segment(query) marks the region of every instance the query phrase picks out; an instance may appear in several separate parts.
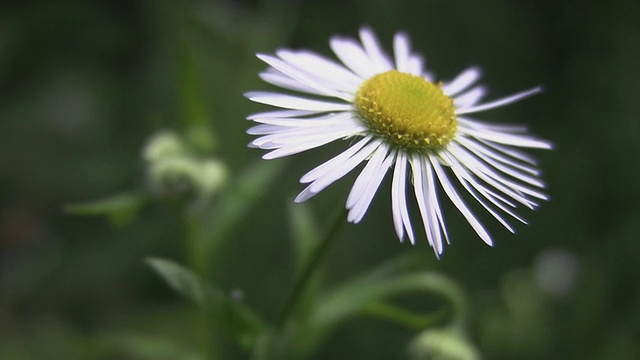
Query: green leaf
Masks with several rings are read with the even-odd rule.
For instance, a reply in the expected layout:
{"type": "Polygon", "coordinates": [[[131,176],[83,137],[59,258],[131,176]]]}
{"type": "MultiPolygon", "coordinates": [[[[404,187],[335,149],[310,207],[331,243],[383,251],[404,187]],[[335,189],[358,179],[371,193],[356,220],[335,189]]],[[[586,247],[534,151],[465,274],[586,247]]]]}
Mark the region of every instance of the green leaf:
{"type": "Polygon", "coordinates": [[[106,216],[112,224],[116,226],[124,226],[132,222],[147,199],[142,193],[123,193],[102,199],[79,203],[66,205],[63,210],[69,214],[85,216],[106,216]]]}
{"type": "Polygon", "coordinates": [[[343,285],[318,299],[316,308],[310,321],[310,326],[317,328],[330,328],[351,317],[361,314],[369,314],[389,319],[414,328],[420,325],[429,326],[433,321],[441,316],[439,310],[432,314],[418,314],[395,308],[385,302],[389,297],[410,293],[422,292],[445,298],[449,302],[455,321],[464,321],[466,314],[466,305],[464,296],[457,284],[445,276],[434,272],[422,271],[398,274],[398,272],[408,268],[415,262],[416,257],[401,257],[343,285]],[[418,316],[413,321],[408,318],[418,316]]]}
{"type": "Polygon", "coordinates": [[[148,258],[144,261],[163,278],[172,289],[203,307],[222,329],[234,336],[239,343],[245,345],[259,335],[265,332],[267,327],[261,319],[249,308],[243,303],[233,298],[224,292],[210,285],[199,276],[188,269],[170,260],[158,258],[148,258]]]}
{"type": "Polygon", "coordinates": [[[206,294],[209,291],[208,286],[200,277],[184,267],[169,260],[158,258],[147,258],[145,261],[155,272],[159,274],[164,281],[176,292],[200,305],[204,305],[206,294]]]}

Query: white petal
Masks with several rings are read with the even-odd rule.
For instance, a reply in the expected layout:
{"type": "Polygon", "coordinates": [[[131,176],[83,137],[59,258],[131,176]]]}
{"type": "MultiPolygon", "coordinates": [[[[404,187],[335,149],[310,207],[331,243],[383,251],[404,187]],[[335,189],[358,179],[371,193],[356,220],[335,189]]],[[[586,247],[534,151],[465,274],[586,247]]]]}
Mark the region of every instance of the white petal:
{"type": "Polygon", "coordinates": [[[361,140],[357,143],[349,147],[348,149],[337,156],[322,164],[313,169],[300,178],[300,183],[308,183],[316,180],[332,171],[337,165],[342,163],[348,159],[352,156],[364,146],[372,140],[372,136],[368,136],[361,140]]]}
{"type": "Polygon", "coordinates": [[[341,178],[372,154],[382,143],[381,141],[373,141],[355,154],[343,163],[337,166],[324,176],[310,184],[310,188],[313,192],[317,192],[323,189],[328,185],[341,178]]]}
{"type": "Polygon", "coordinates": [[[415,240],[408,212],[406,200],[406,167],[407,161],[406,154],[400,150],[397,154],[393,176],[393,180],[391,193],[392,197],[392,210],[394,226],[399,239],[402,241],[404,236],[404,229],[406,229],[409,239],[412,244],[415,244],[415,240]]]}
{"type": "Polygon", "coordinates": [[[428,180],[423,173],[424,169],[423,163],[427,160],[417,154],[412,154],[410,163],[412,168],[413,178],[413,183],[415,194],[424,228],[429,243],[438,256],[441,252],[437,251],[442,249],[442,244],[437,243],[438,236],[435,234],[440,234],[439,222],[431,216],[433,213],[429,207],[427,196],[425,193],[425,189],[429,189],[428,180]]]}
{"type": "Polygon", "coordinates": [[[513,216],[519,220],[524,221],[495,201],[481,184],[476,181],[455,159],[451,159],[453,165],[450,167],[460,183],[465,189],[470,194],[497,220],[512,233],[515,232],[508,222],[507,222],[477,195],[479,194],[474,189],[478,191],[483,196],[495,205],[499,207],[504,211],[513,216]]]}
{"type": "Polygon", "coordinates": [[[324,145],[335,140],[335,138],[328,137],[328,138],[320,140],[316,140],[315,142],[310,142],[299,144],[284,146],[277,147],[265,146],[259,148],[266,149],[277,149],[263,155],[262,158],[266,160],[269,160],[288,156],[302,152],[324,145]]]}
{"type": "Polygon", "coordinates": [[[490,185],[524,205],[533,209],[537,204],[526,197],[525,193],[541,199],[546,199],[545,195],[509,180],[498,174],[479,160],[465,149],[454,143],[450,143],[448,149],[449,153],[456,157],[464,167],[471,171],[475,175],[490,185]]]}
{"type": "MultiPolygon", "coordinates": [[[[427,181],[425,184],[427,187],[426,191],[428,198],[429,208],[432,213],[431,217],[437,220],[437,223],[441,226],[436,229],[437,232],[436,237],[437,243],[442,244],[441,231],[445,237],[448,244],[449,241],[443,216],[442,215],[436,191],[436,183],[433,174],[432,168],[429,162],[423,160],[423,174],[427,174],[427,181]]],[[[440,255],[444,249],[441,244],[440,249],[436,248],[436,249],[440,255]]]]}
{"type": "MultiPolygon", "coordinates": [[[[517,220],[523,223],[528,223],[523,219],[504,206],[503,203],[515,209],[515,205],[495,192],[489,189],[479,182],[473,175],[468,172],[466,168],[455,159],[451,159],[452,163],[453,163],[452,168],[456,174],[473,186],[477,191],[494,205],[517,220]]],[[[463,184],[465,183],[461,180],[463,184]]]]}
{"type": "Polygon", "coordinates": [[[285,118],[306,116],[320,113],[317,111],[313,111],[291,110],[278,110],[276,111],[270,111],[253,114],[247,117],[248,120],[256,120],[264,118],[285,118]]]}
{"type": "Polygon", "coordinates": [[[551,143],[547,141],[532,138],[528,136],[488,130],[479,130],[463,127],[459,127],[459,131],[466,135],[492,142],[519,147],[524,147],[544,149],[551,149],[552,147],[551,143]]]}
{"type": "Polygon", "coordinates": [[[352,112],[338,112],[336,113],[325,113],[321,115],[317,115],[312,117],[301,117],[303,118],[295,117],[262,117],[254,120],[254,122],[265,124],[279,125],[285,127],[310,126],[314,126],[338,124],[346,122],[355,121],[360,122],[352,112]]]}
{"type": "Polygon", "coordinates": [[[371,29],[367,27],[360,29],[360,38],[364,47],[364,49],[370,58],[378,65],[377,72],[385,72],[393,69],[393,67],[387,56],[381,49],[375,35],[371,29]]]}
{"type": "Polygon", "coordinates": [[[528,128],[522,125],[506,124],[501,124],[489,123],[475,119],[470,118],[465,116],[466,117],[458,117],[458,122],[462,127],[467,128],[484,131],[484,130],[496,132],[514,133],[519,134],[523,134],[528,132],[528,128]]]}
{"type": "MultiPolygon", "coordinates": [[[[292,128],[305,127],[322,127],[335,125],[339,125],[351,120],[353,116],[348,113],[340,113],[336,114],[331,114],[332,118],[323,119],[317,118],[300,119],[290,118],[277,119],[267,118],[256,120],[257,123],[273,125],[279,128],[287,130],[292,128]],[[346,118],[338,115],[347,115],[346,118]]],[[[353,120],[360,121],[354,119],[353,120]]]]}
{"type": "Polygon", "coordinates": [[[480,105],[474,106],[467,108],[455,110],[458,115],[479,112],[506,105],[520,100],[540,92],[542,91],[542,87],[536,87],[536,88],[515,94],[504,98],[480,105]]]}
{"type": "Polygon", "coordinates": [[[250,135],[258,135],[271,134],[281,128],[280,126],[268,125],[259,125],[252,127],[247,130],[246,133],[250,135]]]}
{"type": "Polygon", "coordinates": [[[336,163],[325,174],[314,181],[297,196],[295,200],[297,202],[302,202],[312,197],[334,182],[343,177],[359,164],[372,154],[372,153],[382,142],[378,140],[372,142],[341,163],[336,163]]]}
{"type": "Polygon", "coordinates": [[[534,167],[523,164],[504,155],[498,152],[493,150],[489,147],[484,145],[484,144],[473,139],[465,136],[459,136],[454,140],[471,151],[475,154],[479,156],[482,154],[512,167],[526,172],[534,176],[537,176],[541,173],[534,167]]]}
{"type": "Polygon", "coordinates": [[[351,100],[352,96],[345,95],[333,88],[325,86],[320,82],[316,81],[313,77],[306,74],[282,60],[275,57],[263,54],[257,54],[258,58],[265,62],[283,74],[286,75],[310,88],[315,89],[316,93],[318,93],[339,98],[347,101],[351,100]]]}
{"type": "Polygon", "coordinates": [[[387,148],[381,146],[376,150],[368,160],[366,165],[354,182],[347,198],[346,203],[346,208],[351,209],[358,199],[359,199],[361,194],[365,192],[367,185],[371,182],[373,175],[383,162],[387,154],[387,148]]]}
{"type": "Polygon", "coordinates": [[[392,217],[395,231],[399,240],[403,243],[404,237],[404,225],[402,219],[402,211],[400,207],[400,198],[406,196],[405,192],[403,192],[404,188],[404,183],[401,183],[402,179],[407,175],[402,173],[399,166],[397,160],[394,168],[391,193],[392,217]]]}
{"type": "Polygon", "coordinates": [[[326,86],[334,88],[337,90],[354,94],[362,81],[358,76],[341,64],[314,53],[305,51],[278,50],[277,54],[281,59],[304,72],[326,86]]]}
{"type": "Polygon", "coordinates": [[[318,90],[310,86],[305,83],[285,75],[272,69],[270,69],[267,71],[259,74],[260,78],[266,82],[279,87],[286,89],[310,94],[323,96],[327,96],[326,92],[318,90]]]}
{"type": "MultiPolygon", "coordinates": [[[[519,180],[529,184],[537,187],[544,188],[545,186],[543,182],[536,178],[504,165],[493,158],[486,155],[480,151],[474,150],[473,145],[472,147],[466,146],[475,156],[482,160],[487,164],[498,170],[519,180]]],[[[463,136],[459,136],[456,141],[463,145],[464,140],[460,140],[465,138],[463,136]]]]}
{"type": "Polygon", "coordinates": [[[476,139],[481,143],[489,147],[499,151],[515,159],[517,159],[535,166],[537,163],[536,159],[522,151],[506,146],[501,145],[493,142],[480,139],[476,139]]]}
{"type": "Polygon", "coordinates": [[[424,72],[424,61],[423,56],[412,54],[407,61],[407,72],[417,76],[424,76],[428,81],[432,81],[433,77],[431,74],[424,72]]]}
{"type": "Polygon", "coordinates": [[[439,206],[437,199],[433,197],[435,194],[435,185],[433,177],[433,170],[428,160],[422,158],[420,162],[423,180],[422,184],[423,188],[423,193],[426,197],[427,212],[427,216],[431,225],[429,231],[433,241],[434,250],[438,256],[443,253],[443,246],[441,226],[443,224],[436,214],[439,206]]]}
{"type": "Polygon", "coordinates": [[[306,128],[290,129],[276,133],[271,133],[254,140],[251,144],[262,149],[274,149],[289,146],[295,146],[315,143],[327,141],[331,141],[356,135],[367,130],[361,125],[354,125],[347,124],[343,125],[328,128],[306,128]]]}
{"type": "MultiPolygon", "coordinates": [[[[339,113],[322,117],[323,120],[313,120],[309,119],[301,121],[308,123],[306,126],[286,126],[268,125],[265,127],[259,125],[248,130],[253,132],[271,130],[267,135],[254,140],[252,143],[259,146],[264,143],[269,142],[284,144],[298,143],[314,139],[316,137],[322,137],[330,133],[343,132],[350,134],[355,134],[367,130],[363,124],[348,113],[339,113]]],[[[285,119],[292,122],[295,120],[289,119],[285,119]]]]}
{"type": "Polygon", "coordinates": [[[458,75],[455,79],[450,82],[444,84],[442,88],[443,92],[448,96],[452,96],[462,91],[471,85],[480,78],[481,74],[481,70],[476,67],[472,67],[467,69],[458,75]]]}
{"type": "MultiPolygon", "coordinates": [[[[356,223],[360,222],[366,213],[379,187],[395,157],[395,151],[391,151],[381,164],[376,163],[368,182],[365,188],[351,208],[348,214],[347,219],[349,222],[356,223]]],[[[387,153],[388,149],[384,146],[381,146],[375,153],[387,153]]]]}
{"type": "Polygon", "coordinates": [[[338,58],[350,69],[356,74],[363,79],[367,79],[376,74],[376,65],[367,55],[361,45],[351,39],[337,37],[333,37],[330,42],[330,46],[338,58]]]}
{"type": "Polygon", "coordinates": [[[307,137],[299,142],[291,142],[290,144],[284,145],[278,144],[278,146],[273,146],[269,143],[264,144],[259,146],[264,149],[269,149],[278,147],[277,149],[264,155],[263,159],[273,159],[279,157],[287,156],[321,146],[344,137],[352,135],[353,130],[346,128],[329,133],[318,135],[314,137],[307,137]]]}
{"type": "Polygon", "coordinates": [[[458,108],[464,108],[469,107],[474,105],[485,95],[487,91],[484,86],[477,86],[455,97],[454,105],[458,108]]]}
{"type": "Polygon", "coordinates": [[[397,33],[394,37],[394,51],[396,64],[396,68],[401,72],[410,72],[411,68],[409,63],[410,53],[410,42],[408,36],[404,33],[397,33]]]}
{"type": "Polygon", "coordinates": [[[335,119],[318,120],[304,119],[263,119],[255,122],[262,123],[247,130],[247,134],[258,135],[291,135],[286,137],[290,138],[297,135],[318,134],[334,130],[340,127],[346,126],[357,127],[358,131],[366,129],[359,121],[351,118],[348,113],[340,113],[335,116],[335,119]],[[339,115],[348,115],[346,116],[337,116],[339,115]]]}
{"type": "Polygon", "coordinates": [[[457,208],[463,215],[482,240],[487,244],[491,246],[494,245],[489,235],[481,224],[462,200],[453,187],[441,166],[436,159],[430,157],[431,163],[442,186],[444,191],[457,208]]]}
{"type": "Polygon", "coordinates": [[[278,133],[274,133],[260,137],[251,143],[263,149],[271,149],[283,146],[294,145],[298,145],[331,139],[336,140],[342,138],[356,135],[367,130],[361,124],[345,124],[326,128],[296,128],[278,133]]]}
{"type": "MultiPolygon", "coordinates": [[[[393,176],[391,186],[391,216],[393,220],[393,226],[400,242],[404,241],[404,224],[402,221],[402,212],[401,199],[405,198],[406,194],[405,186],[406,170],[406,164],[403,160],[402,156],[403,152],[399,151],[396,155],[396,159],[393,170],[393,176]]],[[[404,211],[407,211],[405,203],[404,211]]],[[[411,241],[412,245],[413,241],[411,241]]]]}
{"type": "MultiPolygon", "coordinates": [[[[438,156],[446,158],[446,161],[450,167],[457,167],[457,171],[456,175],[459,175],[469,183],[484,196],[501,209],[504,208],[503,204],[513,208],[518,207],[514,203],[508,200],[508,199],[480,183],[473,174],[469,172],[466,166],[458,161],[453,152],[448,151],[439,153],[438,156]]],[[[505,212],[508,212],[505,207],[505,212]]]]}
{"type": "Polygon", "coordinates": [[[250,92],[245,94],[246,97],[255,102],[270,105],[287,109],[303,110],[329,112],[332,111],[348,111],[353,110],[353,105],[345,103],[336,103],[325,101],[314,100],[276,93],[264,92],[250,92]]]}

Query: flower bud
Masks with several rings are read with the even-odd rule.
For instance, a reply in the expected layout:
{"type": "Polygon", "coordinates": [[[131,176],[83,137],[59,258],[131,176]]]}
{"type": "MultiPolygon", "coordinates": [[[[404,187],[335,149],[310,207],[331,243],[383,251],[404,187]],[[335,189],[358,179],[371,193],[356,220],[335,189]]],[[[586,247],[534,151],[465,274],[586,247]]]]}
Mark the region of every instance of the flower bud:
{"type": "Polygon", "coordinates": [[[158,161],[164,158],[184,155],[186,151],[183,143],[179,136],[173,132],[165,131],[153,135],[147,143],[143,151],[143,157],[145,161],[152,162],[158,161]]]}
{"type": "Polygon", "coordinates": [[[228,171],[226,166],[222,161],[214,159],[209,159],[201,162],[200,166],[200,170],[197,175],[197,182],[201,192],[205,197],[209,197],[215,194],[225,185],[228,178],[228,171]]]}
{"type": "Polygon", "coordinates": [[[411,359],[416,360],[480,360],[480,355],[476,349],[463,335],[456,331],[437,329],[424,331],[420,336],[416,337],[410,346],[411,359]]]}
{"type": "Polygon", "coordinates": [[[195,154],[180,136],[172,132],[167,131],[152,136],[143,152],[143,157],[147,164],[147,174],[153,191],[170,197],[188,199],[196,198],[203,199],[209,198],[219,192],[226,182],[228,174],[226,165],[220,160],[209,158],[203,158],[195,154]]]}

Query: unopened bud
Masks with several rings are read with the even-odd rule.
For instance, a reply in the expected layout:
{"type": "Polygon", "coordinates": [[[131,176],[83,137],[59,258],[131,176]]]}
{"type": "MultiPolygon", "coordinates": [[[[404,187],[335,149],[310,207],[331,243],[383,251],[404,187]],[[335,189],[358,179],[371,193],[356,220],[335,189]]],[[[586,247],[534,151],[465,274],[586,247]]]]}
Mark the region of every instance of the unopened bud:
{"type": "Polygon", "coordinates": [[[425,331],[412,342],[410,350],[411,359],[416,360],[480,360],[479,352],[476,349],[463,335],[456,331],[434,329],[425,331]]]}
{"type": "Polygon", "coordinates": [[[185,152],[185,147],[179,136],[172,132],[167,131],[153,135],[143,150],[143,158],[149,162],[155,162],[169,157],[182,156],[185,152]]]}

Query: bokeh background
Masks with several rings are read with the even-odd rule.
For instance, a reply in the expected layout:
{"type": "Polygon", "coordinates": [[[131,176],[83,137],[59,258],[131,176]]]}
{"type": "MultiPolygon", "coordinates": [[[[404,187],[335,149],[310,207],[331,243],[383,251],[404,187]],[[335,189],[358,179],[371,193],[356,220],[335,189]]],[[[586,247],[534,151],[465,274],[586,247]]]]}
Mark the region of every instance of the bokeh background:
{"type": "MultiPolygon", "coordinates": [[[[0,359],[186,359],[203,341],[193,305],[174,293],[142,261],[147,256],[160,256],[188,263],[184,214],[190,210],[180,193],[151,199],[123,221],[65,212],[66,205],[129,192],[150,193],[142,150],[152,134],[164,130],[199,133],[208,153],[227,164],[231,180],[261,160],[259,150],[248,149],[247,114],[266,109],[244,99],[243,91],[271,89],[256,76],[264,67],[253,54],[283,47],[310,48],[329,56],[328,38],[336,33],[355,37],[360,26],[371,25],[388,50],[395,31],[405,30],[439,79],[450,79],[467,66],[480,65],[492,99],[541,84],[545,92],[513,106],[481,114],[484,120],[527,124],[534,133],[555,143],[555,150],[536,152],[552,200],[534,212],[521,210],[531,225],[517,225],[515,237],[483,216],[496,242],[494,249],[484,245],[451,206],[444,205],[452,242],[438,262],[424,240],[416,246],[398,243],[391,223],[388,186],[383,186],[362,224],[345,226],[329,256],[328,283],[336,283],[401,253],[424,253],[424,267],[443,273],[460,283],[470,300],[470,335],[485,359],[637,359],[640,355],[640,176],[640,4],[634,0],[598,1],[364,1],[146,1],[26,1],[0,4],[0,359]]],[[[335,144],[288,159],[278,160],[278,180],[265,187],[241,224],[227,237],[206,277],[226,291],[242,290],[244,301],[270,320],[292,284],[291,233],[288,225],[292,198],[303,187],[297,181],[304,172],[339,151],[345,145],[335,144]]],[[[313,358],[403,359],[414,332],[384,321],[356,317],[337,329],[313,358]]],[[[309,202],[321,230],[348,193],[352,175],[309,202]]],[[[229,352],[229,358],[244,358],[241,352],[229,352]]]]}

